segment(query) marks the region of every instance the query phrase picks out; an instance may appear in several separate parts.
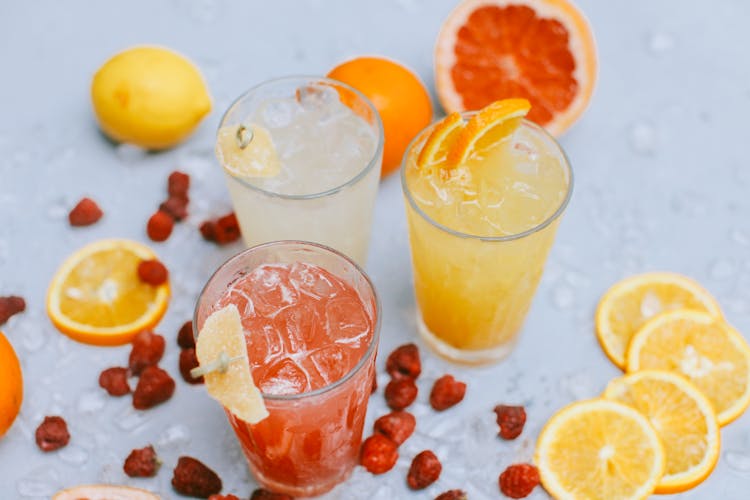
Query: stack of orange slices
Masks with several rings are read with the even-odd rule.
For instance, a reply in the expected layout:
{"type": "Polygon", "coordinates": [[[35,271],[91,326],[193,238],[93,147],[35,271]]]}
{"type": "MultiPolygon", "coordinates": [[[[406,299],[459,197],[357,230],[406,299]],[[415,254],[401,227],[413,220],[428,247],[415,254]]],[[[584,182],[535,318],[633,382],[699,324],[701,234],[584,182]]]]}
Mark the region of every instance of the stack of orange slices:
{"type": "Polygon", "coordinates": [[[543,485],[556,498],[644,498],[653,493],[676,493],[692,488],[707,478],[718,461],[720,445],[720,427],[739,417],[750,404],[750,347],[744,338],[725,321],[716,300],[695,281],[675,273],[649,273],[628,278],[613,286],[601,299],[596,314],[596,334],[607,356],[627,374],[610,382],[600,399],[571,404],[553,416],[540,433],[535,458],[543,485]]]}

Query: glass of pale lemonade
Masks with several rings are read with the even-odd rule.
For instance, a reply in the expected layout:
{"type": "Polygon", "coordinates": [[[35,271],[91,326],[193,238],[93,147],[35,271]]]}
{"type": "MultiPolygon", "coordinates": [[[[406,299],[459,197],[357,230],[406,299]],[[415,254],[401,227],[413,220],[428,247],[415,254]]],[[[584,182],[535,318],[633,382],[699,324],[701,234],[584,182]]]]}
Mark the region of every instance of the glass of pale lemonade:
{"type": "Polygon", "coordinates": [[[224,114],[217,136],[216,155],[224,170],[231,199],[246,245],[251,246],[270,241],[289,239],[313,241],[333,247],[351,257],[362,266],[366,261],[371,229],[372,213],[380,175],[384,137],[379,115],[370,101],[355,89],[341,82],[320,77],[287,77],[260,84],[239,97],[224,114]]]}
{"type": "Polygon", "coordinates": [[[497,102],[478,112],[451,115],[430,126],[417,136],[407,150],[402,169],[402,186],[405,197],[420,334],[437,353],[453,361],[469,364],[497,362],[510,352],[526,315],[537,287],[561,217],[572,194],[572,172],[565,154],[555,140],[539,126],[523,118],[530,107],[524,99],[510,99],[497,102]]]}
{"type": "Polygon", "coordinates": [[[215,372],[206,375],[206,389],[222,403],[255,478],[264,488],[295,497],[321,495],[349,477],[358,460],[368,402],[373,386],[380,321],[380,310],[374,287],[365,273],[349,258],[330,248],[308,242],[278,241],[253,247],[235,256],[218,269],[205,286],[196,306],[194,325],[197,332],[197,354],[202,366],[212,364],[211,342],[232,356],[239,354],[225,373],[215,372]],[[233,335],[231,321],[232,313],[235,323],[233,335]]]}

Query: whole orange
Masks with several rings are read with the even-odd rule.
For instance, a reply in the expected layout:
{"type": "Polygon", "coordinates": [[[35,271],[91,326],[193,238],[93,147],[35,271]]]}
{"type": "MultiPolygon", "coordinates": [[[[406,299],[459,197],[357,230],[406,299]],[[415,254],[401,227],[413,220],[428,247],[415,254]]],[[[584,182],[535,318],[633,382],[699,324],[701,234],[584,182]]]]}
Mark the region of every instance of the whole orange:
{"type": "Polygon", "coordinates": [[[0,331],[0,437],[2,437],[12,424],[19,413],[23,394],[23,385],[21,367],[12,345],[0,331]]]}
{"type": "Polygon", "coordinates": [[[343,63],[331,70],[327,76],[350,85],[361,92],[372,101],[382,120],[385,136],[383,162],[381,176],[385,176],[399,168],[404,153],[411,140],[425,127],[431,123],[433,116],[432,106],[429,94],[424,85],[414,72],[396,61],[380,57],[359,57],[343,63]]]}

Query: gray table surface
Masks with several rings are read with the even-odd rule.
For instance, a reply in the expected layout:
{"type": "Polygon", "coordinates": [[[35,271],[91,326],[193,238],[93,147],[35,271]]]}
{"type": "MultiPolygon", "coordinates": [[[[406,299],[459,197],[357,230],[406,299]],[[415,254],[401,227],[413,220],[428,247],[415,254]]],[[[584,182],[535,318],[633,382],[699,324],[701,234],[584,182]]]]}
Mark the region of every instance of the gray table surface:
{"type": "MultiPolygon", "coordinates": [[[[202,219],[230,208],[222,177],[211,152],[214,129],[230,100],[255,83],[284,74],[322,74],[344,58],[365,53],[384,54],[409,64],[433,89],[432,52],[437,30],[455,2],[451,0],[386,0],[378,2],[343,0],[102,2],[34,0],[0,5],[0,294],[21,294],[28,300],[28,310],[3,327],[21,357],[25,379],[25,397],[20,417],[0,443],[0,498],[47,498],[59,487],[104,481],[145,486],[171,499],[170,472],[179,454],[191,454],[221,473],[227,491],[246,498],[255,486],[221,410],[200,386],[188,386],[179,379],[175,333],[190,315],[200,287],[216,266],[241,247],[219,249],[201,240],[196,227],[202,219]],[[129,348],[98,348],[76,343],[55,331],[44,313],[45,290],[61,259],[84,244],[105,237],[127,237],[146,242],[145,221],[164,195],[166,175],[177,167],[193,175],[191,216],[166,243],[153,245],[172,270],[174,298],[158,330],[170,339],[163,364],[179,380],[176,394],[167,404],[143,413],[132,410],[129,399],[106,398],[96,383],[100,369],[125,362],[129,348]],[[172,151],[149,155],[104,141],[93,121],[88,92],[92,74],[105,59],[125,47],[145,43],[164,44],[189,56],[201,66],[215,100],[214,111],[190,140],[172,151]],[[73,436],[67,449],[44,455],[33,443],[33,430],[46,413],[66,416],[73,436]],[[165,462],[155,479],[136,480],[125,477],[120,466],[130,449],[153,443],[165,462]],[[83,194],[95,197],[107,214],[91,228],[70,229],[64,216],[83,194]]],[[[730,322],[750,336],[750,166],[747,159],[747,118],[750,114],[750,67],[747,63],[749,4],[742,0],[705,3],[679,1],[581,2],[596,32],[600,61],[599,83],[587,114],[561,139],[576,173],[577,185],[517,349],[503,364],[471,371],[452,366],[427,353],[421,395],[413,409],[419,420],[419,432],[403,446],[397,467],[377,478],[357,469],[352,479],[325,497],[331,499],[432,498],[444,489],[463,487],[472,499],[498,498],[497,476],[510,462],[530,459],[538,429],[555,410],[574,399],[595,396],[618,371],[604,357],[593,334],[593,311],[598,298],[616,279],[645,270],[674,270],[698,278],[718,297],[730,322]],[[448,370],[469,383],[466,402],[443,414],[434,414],[425,402],[431,381],[448,370]],[[441,479],[424,492],[410,493],[403,480],[413,454],[432,447],[446,464],[441,479]],[[509,443],[493,438],[496,429],[490,408],[501,402],[526,404],[530,417],[521,439],[509,443]]],[[[383,181],[377,202],[369,266],[383,304],[382,352],[415,338],[414,309],[405,221],[398,177],[383,181]]],[[[722,456],[715,472],[703,484],[678,498],[748,498],[750,482],[750,416],[749,412],[722,431],[722,456]]],[[[367,424],[386,410],[381,393],[372,398],[367,424]]],[[[539,488],[533,498],[547,498],[539,488]]]]}

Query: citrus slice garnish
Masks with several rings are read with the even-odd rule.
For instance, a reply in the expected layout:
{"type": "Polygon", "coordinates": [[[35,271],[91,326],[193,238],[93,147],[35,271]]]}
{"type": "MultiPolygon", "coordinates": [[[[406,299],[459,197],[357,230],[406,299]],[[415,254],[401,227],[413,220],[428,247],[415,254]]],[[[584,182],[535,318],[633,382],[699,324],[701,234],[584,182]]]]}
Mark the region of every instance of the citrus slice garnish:
{"type": "Polygon", "coordinates": [[[529,111],[531,106],[528,100],[512,98],[496,101],[477,112],[458,133],[447,155],[447,168],[453,168],[464,162],[475,149],[483,149],[495,144],[510,135],[517,127],[521,120],[529,111]]]}
{"type": "Polygon", "coordinates": [[[242,178],[265,177],[272,177],[278,175],[281,169],[281,163],[279,159],[270,134],[266,129],[255,124],[247,125],[225,126],[220,128],[217,134],[217,140],[215,149],[217,158],[225,170],[233,176],[242,178]]]}
{"type": "Polygon", "coordinates": [[[417,158],[417,165],[421,168],[437,163],[445,159],[450,148],[457,137],[457,133],[463,128],[464,121],[460,113],[455,112],[450,114],[436,124],[433,128],[429,136],[423,146],[417,158]]]}
{"type": "Polygon", "coordinates": [[[653,272],[630,277],[619,282],[610,288],[601,299],[597,308],[595,320],[597,337],[606,354],[614,364],[623,369],[626,365],[626,350],[633,335],[647,320],[661,312],[679,309],[692,309],[706,312],[718,317],[722,315],[719,305],[709,292],[696,282],[680,274],[663,272],[653,272]]]}
{"type": "Polygon", "coordinates": [[[571,404],[552,416],[541,432],[537,442],[534,460],[538,468],[543,486],[554,498],[569,499],[610,500],[616,498],[621,500],[644,499],[652,493],[662,477],[665,465],[665,455],[657,433],[644,416],[629,406],[616,402],[603,399],[595,399],[571,404]]]}
{"type": "Polygon", "coordinates": [[[51,500],[151,500],[160,500],[158,495],[144,489],[126,486],[122,486],[99,484],[101,485],[83,485],[64,489],[56,493],[51,500]]]}
{"type": "Polygon", "coordinates": [[[465,0],[456,7],[443,24],[435,46],[435,78],[438,96],[446,112],[480,109],[490,103],[499,99],[521,97],[528,99],[533,106],[527,118],[541,125],[553,135],[560,135],[582,115],[591,99],[597,75],[597,58],[595,40],[590,26],[584,15],[568,0],[465,0]]]}
{"type": "Polygon", "coordinates": [[[191,372],[193,377],[204,376],[207,392],[237,417],[252,425],[266,418],[268,414],[261,394],[253,380],[247,352],[247,346],[239,312],[235,305],[231,304],[212,313],[206,320],[196,340],[196,353],[200,366],[191,372]]]}
{"type": "Polygon", "coordinates": [[[608,384],[603,397],[631,406],[647,417],[661,439],[666,455],[665,472],[654,493],[676,493],[692,488],[708,477],[718,461],[720,446],[720,434],[718,422],[711,402],[688,380],[672,372],[655,370],[644,370],[614,379],[608,384]]]}
{"type": "Polygon", "coordinates": [[[741,335],[721,319],[706,313],[688,310],[679,310],[660,314],[645,324],[632,338],[627,355],[627,372],[649,369],[675,371],[692,381],[712,403],[720,425],[725,425],[740,416],[750,404],[750,347],[741,335]]]}
{"type": "Polygon", "coordinates": [[[65,261],[57,271],[50,284],[47,296],[47,312],[54,325],[61,331],[73,339],[81,342],[98,345],[118,345],[127,343],[140,331],[151,328],[157,324],[165,313],[169,300],[170,290],[168,282],[156,287],[140,281],[137,271],[138,264],[145,260],[157,259],[156,254],[148,247],[138,242],[121,239],[97,241],[78,250],[65,261]]]}

